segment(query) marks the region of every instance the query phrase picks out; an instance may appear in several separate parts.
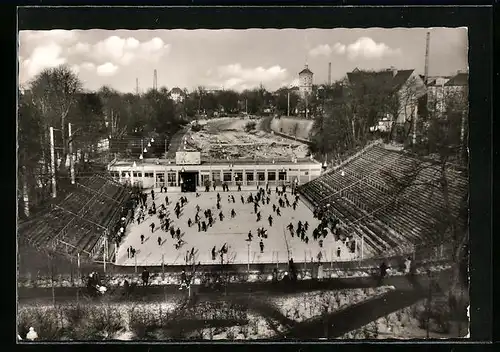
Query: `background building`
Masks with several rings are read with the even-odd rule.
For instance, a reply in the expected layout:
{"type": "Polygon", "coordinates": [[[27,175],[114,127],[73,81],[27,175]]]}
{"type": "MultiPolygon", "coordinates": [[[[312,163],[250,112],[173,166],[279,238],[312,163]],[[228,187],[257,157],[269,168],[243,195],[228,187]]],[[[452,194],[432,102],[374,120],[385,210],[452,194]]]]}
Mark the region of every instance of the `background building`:
{"type": "Polygon", "coordinates": [[[304,69],[303,70],[299,72],[299,92],[301,97],[303,98],[307,95],[305,94],[311,94],[312,92],[313,78],[313,72],[309,70],[308,65],[306,64],[304,69]]]}

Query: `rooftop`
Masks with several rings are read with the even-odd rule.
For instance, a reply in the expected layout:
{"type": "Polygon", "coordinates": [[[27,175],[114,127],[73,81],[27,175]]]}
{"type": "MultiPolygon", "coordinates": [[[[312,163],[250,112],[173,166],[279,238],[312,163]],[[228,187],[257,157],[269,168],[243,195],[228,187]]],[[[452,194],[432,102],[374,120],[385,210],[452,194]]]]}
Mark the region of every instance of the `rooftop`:
{"type": "MultiPolygon", "coordinates": [[[[176,165],[175,160],[161,159],[152,159],[135,160],[131,159],[123,160],[118,160],[109,165],[111,166],[122,167],[133,166],[134,162],[136,163],[136,167],[149,166],[166,166],[175,167],[194,166],[192,165],[176,165]]],[[[269,159],[254,160],[252,159],[237,159],[235,160],[201,160],[201,164],[206,166],[211,165],[268,165],[273,164],[273,160],[269,159]]],[[[307,164],[322,164],[314,159],[306,158],[302,158],[300,159],[296,159],[296,164],[304,165],[307,164]]],[[[274,164],[278,166],[281,165],[288,165],[294,163],[289,159],[274,159],[274,164]]]]}
{"type": "Polygon", "coordinates": [[[347,73],[348,78],[350,83],[355,84],[361,84],[366,83],[369,79],[375,86],[385,86],[390,89],[394,91],[399,89],[404,83],[406,83],[414,71],[414,69],[402,70],[396,70],[390,69],[379,71],[363,71],[356,69],[351,72],[347,73]]]}
{"type": "Polygon", "coordinates": [[[459,72],[459,73],[448,80],[445,84],[445,86],[467,86],[468,84],[468,73],[466,72],[459,72]]]}
{"type": "Polygon", "coordinates": [[[301,72],[300,70],[299,75],[305,74],[309,74],[311,75],[314,73],[308,69],[308,65],[305,65],[305,67],[301,72]]]}

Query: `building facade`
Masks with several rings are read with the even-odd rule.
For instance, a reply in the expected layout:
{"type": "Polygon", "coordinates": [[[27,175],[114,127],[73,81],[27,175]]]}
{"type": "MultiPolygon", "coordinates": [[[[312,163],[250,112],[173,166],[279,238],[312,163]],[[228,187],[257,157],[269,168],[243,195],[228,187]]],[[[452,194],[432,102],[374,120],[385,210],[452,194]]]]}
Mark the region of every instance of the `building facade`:
{"type": "Polygon", "coordinates": [[[214,161],[210,162],[202,161],[197,165],[185,165],[177,163],[173,160],[150,160],[145,159],[136,161],[115,161],[108,165],[108,172],[113,178],[121,183],[141,186],[147,188],[166,186],[170,188],[181,187],[185,175],[193,176],[199,190],[203,190],[207,181],[210,185],[226,183],[230,186],[259,187],[267,183],[271,186],[287,184],[302,184],[310,181],[320,176],[322,171],[322,164],[314,160],[306,159],[285,162],[261,161],[214,161]]]}
{"type": "Polygon", "coordinates": [[[305,98],[307,94],[308,95],[312,93],[313,79],[313,72],[309,70],[308,65],[306,64],[303,70],[299,72],[299,93],[302,98],[305,98]]]}

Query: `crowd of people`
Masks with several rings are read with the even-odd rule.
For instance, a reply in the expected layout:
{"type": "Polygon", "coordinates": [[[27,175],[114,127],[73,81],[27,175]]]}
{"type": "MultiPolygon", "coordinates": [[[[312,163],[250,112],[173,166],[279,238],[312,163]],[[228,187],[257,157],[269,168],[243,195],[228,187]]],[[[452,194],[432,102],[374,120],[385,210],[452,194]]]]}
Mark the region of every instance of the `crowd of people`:
{"type": "MultiPolygon", "coordinates": [[[[124,233],[128,222],[133,221],[140,224],[148,220],[151,236],[156,235],[156,241],[159,247],[164,246],[169,234],[172,239],[175,250],[182,250],[187,243],[184,238],[184,233],[181,229],[180,221],[185,222],[188,228],[200,232],[208,232],[217,221],[237,221],[238,215],[235,204],[239,197],[238,203],[251,205],[255,214],[256,228],[249,231],[245,240],[251,243],[257,235],[260,254],[264,253],[269,233],[267,228],[272,228],[276,217],[281,217],[284,208],[290,208],[294,211],[300,207],[299,196],[297,190],[285,185],[275,187],[273,196],[273,189],[267,184],[246,195],[240,191],[238,196],[230,192],[229,186],[224,185],[222,193],[217,193],[214,206],[203,209],[197,204],[194,205],[196,211],[193,218],[186,215],[184,209],[192,203],[195,199],[188,200],[186,196],[181,196],[176,200],[169,199],[169,194],[160,195],[153,190],[138,193],[133,205],[136,209],[134,216],[123,217],[118,230],[118,245],[124,233]],[[222,197],[223,193],[227,193],[227,204],[222,197]],[[175,202],[173,209],[168,206],[175,202]],[[169,209],[174,210],[172,215],[169,209]]],[[[326,208],[314,211],[314,217],[321,221],[318,225],[311,230],[309,222],[299,220],[296,225],[290,222],[287,226],[289,236],[298,238],[307,245],[312,239],[320,246],[316,256],[318,261],[322,261],[324,257],[323,250],[325,239],[330,233],[337,241],[342,240],[352,253],[356,252],[356,244],[352,237],[345,236],[339,225],[339,220],[329,217],[326,208]]],[[[228,243],[221,243],[212,247],[211,254],[211,260],[224,262],[230,250],[228,243]]],[[[198,252],[197,248],[193,247],[185,251],[186,262],[194,262],[198,252]]],[[[137,249],[130,245],[127,249],[127,258],[136,258],[137,249]]],[[[140,243],[144,244],[150,238],[143,232],[140,236],[140,243]]],[[[336,251],[337,257],[341,257],[341,246],[336,251]]],[[[130,209],[123,209],[128,214],[130,209]]],[[[201,196],[196,192],[196,198],[201,196]]]]}

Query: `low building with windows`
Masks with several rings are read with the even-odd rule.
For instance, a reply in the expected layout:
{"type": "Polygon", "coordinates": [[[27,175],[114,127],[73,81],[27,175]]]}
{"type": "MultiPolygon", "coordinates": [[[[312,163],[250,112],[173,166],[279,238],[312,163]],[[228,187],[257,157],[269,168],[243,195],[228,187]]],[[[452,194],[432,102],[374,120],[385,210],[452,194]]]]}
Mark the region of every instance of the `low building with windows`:
{"type": "Polygon", "coordinates": [[[176,160],[143,159],[139,161],[127,160],[114,161],[108,167],[109,174],[116,180],[122,183],[141,186],[145,188],[157,188],[164,186],[178,188],[184,191],[190,191],[203,190],[207,183],[211,186],[225,183],[234,187],[238,185],[247,188],[269,185],[270,186],[302,184],[310,181],[320,176],[322,172],[322,164],[310,158],[287,160],[236,160],[232,161],[224,160],[200,160],[200,152],[177,152],[176,160]]]}

